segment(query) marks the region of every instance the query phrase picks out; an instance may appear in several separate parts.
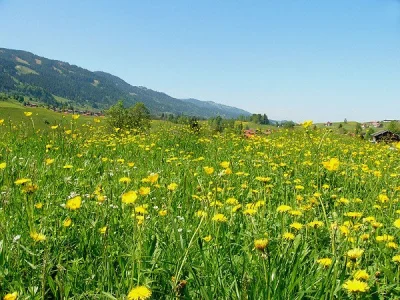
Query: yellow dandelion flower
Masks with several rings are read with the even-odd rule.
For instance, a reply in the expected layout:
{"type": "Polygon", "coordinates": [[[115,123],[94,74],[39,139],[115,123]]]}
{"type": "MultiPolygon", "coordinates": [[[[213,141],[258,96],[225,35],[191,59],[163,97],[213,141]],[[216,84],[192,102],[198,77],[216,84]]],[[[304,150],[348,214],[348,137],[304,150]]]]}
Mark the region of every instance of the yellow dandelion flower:
{"type": "Polygon", "coordinates": [[[80,196],[76,196],[70,199],[66,202],[65,208],[72,210],[76,210],[80,208],[81,206],[82,200],[80,196]]]}
{"type": "Polygon", "coordinates": [[[43,203],[39,202],[34,205],[36,207],[34,208],[41,209],[43,207],[43,203]]]}
{"type": "Polygon", "coordinates": [[[131,289],[127,296],[127,300],[143,300],[148,299],[150,298],[152,294],[151,290],[144,286],[138,286],[132,289],[131,289]]]}
{"type": "Polygon", "coordinates": [[[32,112],[24,112],[24,114],[26,117],[30,117],[32,114],[32,112]]]}
{"type": "Polygon", "coordinates": [[[288,240],[294,240],[295,236],[293,233],[287,232],[283,234],[283,239],[288,240]]]}
{"type": "Polygon", "coordinates": [[[105,234],[107,230],[107,226],[105,226],[99,229],[100,234],[105,234]]]}
{"type": "Polygon", "coordinates": [[[16,292],[12,292],[14,293],[9,293],[4,296],[3,299],[4,300],[16,300],[18,296],[18,293],[16,292]]]}
{"type": "Polygon", "coordinates": [[[125,193],[122,196],[122,202],[126,204],[130,204],[135,202],[137,199],[137,195],[135,191],[129,191],[125,193]]]}
{"type": "Polygon", "coordinates": [[[171,191],[175,191],[177,189],[178,185],[179,184],[173,183],[172,183],[168,185],[167,188],[167,189],[171,191]]]}
{"type": "Polygon", "coordinates": [[[209,236],[203,237],[203,239],[204,241],[209,242],[210,242],[212,238],[211,235],[207,235],[209,236]]]}
{"type": "Polygon", "coordinates": [[[313,121],[311,120],[306,120],[308,121],[304,121],[302,124],[303,128],[307,129],[308,128],[313,124],[313,121]]]}
{"type": "Polygon", "coordinates": [[[392,261],[396,263],[400,263],[400,255],[397,255],[393,257],[392,260],[392,261]]]}
{"type": "Polygon", "coordinates": [[[66,227],[70,227],[72,225],[72,221],[70,217],[67,217],[63,222],[63,226],[66,227]]]}
{"type": "Polygon", "coordinates": [[[143,196],[145,196],[149,194],[150,192],[150,187],[140,187],[139,190],[139,194],[143,196]]]}
{"type": "Polygon", "coordinates": [[[290,224],[290,228],[292,228],[298,230],[302,229],[303,226],[304,225],[298,222],[293,222],[295,223],[290,224]]]}
{"type": "Polygon", "coordinates": [[[319,264],[325,268],[329,267],[332,263],[332,259],[330,258],[320,258],[322,259],[318,259],[317,262],[319,264]]]}
{"type": "Polygon", "coordinates": [[[73,120],[76,120],[81,116],[77,114],[73,114],[72,117],[73,120]]]}
{"type": "Polygon", "coordinates": [[[23,178],[19,179],[14,182],[16,185],[22,185],[28,182],[31,182],[31,179],[23,178]]]}
{"type": "Polygon", "coordinates": [[[358,270],[354,273],[353,277],[358,280],[362,280],[367,281],[369,279],[369,275],[366,270],[358,270]]]}
{"type": "Polygon", "coordinates": [[[46,240],[46,236],[45,235],[41,233],[36,233],[38,232],[34,231],[30,233],[30,237],[36,242],[41,242],[46,240]]]}
{"type": "Polygon", "coordinates": [[[308,227],[315,228],[319,228],[323,226],[323,222],[321,221],[316,220],[316,221],[309,222],[307,225],[308,227]]]}
{"type": "Polygon", "coordinates": [[[220,213],[216,214],[215,214],[212,219],[212,220],[216,222],[220,222],[222,223],[227,222],[228,218],[227,220],[227,217],[220,213]]]}
{"type": "Polygon", "coordinates": [[[123,177],[119,179],[119,182],[122,183],[127,184],[131,182],[131,179],[127,177],[123,177]]]}
{"type": "Polygon", "coordinates": [[[398,220],[395,220],[393,224],[396,228],[400,228],[400,219],[396,219],[398,220]]]}
{"type": "Polygon", "coordinates": [[[353,249],[352,249],[348,251],[347,250],[347,255],[350,259],[354,261],[355,260],[361,257],[361,256],[364,252],[364,250],[359,248],[355,248],[353,249]]]}
{"type": "Polygon", "coordinates": [[[163,209],[165,210],[160,210],[158,214],[160,215],[158,216],[162,216],[162,217],[167,215],[167,210],[163,209]]]}
{"type": "Polygon", "coordinates": [[[3,163],[0,163],[0,170],[3,169],[5,169],[7,165],[4,161],[3,163]]]}
{"type": "Polygon", "coordinates": [[[204,210],[199,210],[196,212],[196,216],[199,217],[206,217],[207,216],[207,212],[203,211],[204,210]]]}
{"type": "Polygon", "coordinates": [[[215,168],[206,166],[203,168],[205,172],[207,175],[211,175],[214,171],[214,169],[215,168]]]}
{"type": "Polygon", "coordinates": [[[368,284],[362,281],[355,279],[353,280],[348,280],[343,284],[343,288],[344,288],[350,293],[360,293],[365,292],[369,290],[369,288],[368,284]]]}
{"type": "Polygon", "coordinates": [[[252,208],[250,208],[243,211],[244,216],[245,215],[247,215],[251,216],[256,214],[257,212],[257,210],[252,208]]]}
{"type": "Polygon", "coordinates": [[[229,168],[230,164],[230,162],[226,161],[224,161],[220,163],[220,166],[225,169],[229,168]]]}
{"type": "Polygon", "coordinates": [[[292,208],[290,206],[286,205],[280,205],[279,207],[278,205],[277,212],[286,212],[291,210],[292,208]]]}
{"type": "Polygon", "coordinates": [[[45,165],[50,165],[54,163],[55,160],[53,159],[47,158],[45,162],[47,164],[45,165]]]}
{"type": "Polygon", "coordinates": [[[265,238],[263,239],[256,239],[254,242],[254,246],[257,250],[264,251],[267,246],[268,246],[269,240],[265,238]]]}
{"type": "Polygon", "coordinates": [[[340,163],[338,159],[336,158],[332,158],[328,161],[326,161],[322,163],[325,169],[327,169],[329,171],[334,171],[338,170],[340,163]]]}

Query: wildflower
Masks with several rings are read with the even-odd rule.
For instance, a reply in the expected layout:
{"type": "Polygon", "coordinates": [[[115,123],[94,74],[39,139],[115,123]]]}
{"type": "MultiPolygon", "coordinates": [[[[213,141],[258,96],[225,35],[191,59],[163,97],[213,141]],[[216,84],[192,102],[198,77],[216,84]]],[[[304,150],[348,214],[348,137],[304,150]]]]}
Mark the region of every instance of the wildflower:
{"type": "Polygon", "coordinates": [[[397,255],[393,257],[392,260],[392,261],[396,263],[400,263],[400,255],[397,255]]]}
{"type": "Polygon", "coordinates": [[[394,236],[389,235],[385,234],[381,236],[377,236],[376,239],[377,242],[390,242],[394,240],[394,236]]]}
{"type": "Polygon", "coordinates": [[[54,130],[58,128],[58,125],[55,125],[50,127],[52,128],[50,129],[54,130]]]}
{"type": "Polygon", "coordinates": [[[159,212],[159,216],[166,216],[167,214],[167,210],[160,210],[159,212]]]}
{"type": "Polygon", "coordinates": [[[322,163],[325,168],[329,171],[334,171],[338,170],[339,166],[339,164],[340,164],[338,159],[336,158],[332,158],[328,161],[326,161],[322,163]]]}
{"type": "Polygon", "coordinates": [[[149,194],[150,192],[150,187],[140,187],[139,192],[140,195],[145,196],[149,194]]]}
{"type": "Polygon", "coordinates": [[[196,212],[196,216],[199,217],[206,217],[207,216],[207,212],[200,210],[196,212]]]}
{"type": "Polygon", "coordinates": [[[214,171],[214,169],[215,168],[206,166],[203,168],[205,172],[207,175],[211,175],[214,171]]]}
{"type": "Polygon", "coordinates": [[[398,245],[394,242],[389,242],[385,245],[389,248],[392,249],[398,249],[398,245]]]}
{"type": "Polygon", "coordinates": [[[135,191],[128,191],[128,192],[123,194],[122,197],[122,202],[126,204],[130,204],[135,202],[137,198],[137,195],[135,191]]]}
{"type": "Polygon", "coordinates": [[[157,182],[159,177],[159,174],[157,173],[152,173],[146,178],[144,179],[147,180],[143,182],[148,182],[153,184],[157,182]]]}
{"type": "Polygon", "coordinates": [[[29,183],[25,185],[24,184],[23,190],[22,188],[23,192],[24,192],[28,194],[31,194],[38,190],[38,186],[35,184],[29,183]]]}
{"type": "Polygon", "coordinates": [[[389,199],[387,195],[385,194],[380,194],[378,195],[378,199],[381,203],[385,203],[389,201],[389,199]]]}
{"type": "Polygon", "coordinates": [[[319,264],[326,268],[330,266],[332,263],[332,259],[328,258],[320,258],[322,259],[318,259],[317,262],[319,264]]]}
{"type": "Polygon", "coordinates": [[[308,121],[304,121],[302,124],[303,128],[307,129],[309,127],[313,124],[313,121],[311,120],[306,120],[308,121]]]}
{"type": "Polygon", "coordinates": [[[50,165],[54,163],[54,159],[52,159],[48,158],[49,159],[46,159],[45,163],[47,164],[45,165],[50,165]]]}
{"type": "Polygon", "coordinates": [[[99,231],[101,234],[105,234],[107,230],[107,226],[105,226],[101,228],[100,227],[99,231]]]}
{"type": "Polygon", "coordinates": [[[0,170],[3,169],[5,169],[7,165],[4,161],[3,163],[0,163],[0,170]]]}
{"type": "Polygon", "coordinates": [[[364,251],[364,250],[359,248],[355,248],[353,249],[352,249],[347,252],[347,256],[353,261],[354,261],[359,258],[360,258],[364,251]]]}
{"type": "Polygon", "coordinates": [[[73,168],[73,166],[68,164],[66,165],[64,165],[63,168],[65,169],[69,169],[73,168]]]}
{"type": "Polygon", "coordinates": [[[287,240],[294,240],[295,236],[293,233],[287,232],[283,234],[283,238],[287,240]]]}
{"type": "Polygon", "coordinates": [[[0,124],[1,126],[4,122],[4,119],[0,119],[0,124]]]}
{"type": "Polygon", "coordinates": [[[400,219],[396,219],[398,220],[395,220],[393,224],[396,228],[400,228],[400,219]]]}
{"type": "Polygon", "coordinates": [[[172,183],[168,185],[167,188],[167,189],[171,191],[175,191],[177,189],[178,185],[179,184],[173,183],[172,183]]]}
{"type": "Polygon", "coordinates": [[[73,114],[72,117],[73,120],[77,120],[80,116],[81,115],[73,114]]]}
{"type": "Polygon", "coordinates": [[[234,198],[228,198],[225,203],[229,205],[236,205],[238,204],[238,200],[234,198]]]}
{"type": "Polygon", "coordinates": [[[236,212],[242,208],[242,205],[241,204],[237,204],[239,205],[235,205],[232,209],[232,212],[236,212]]]}
{"type": "Polygon", "coordinates": [[[40,203],[36,203],[35,206],[34,204],[35,208],[40,209],[43,207],[43,203],[39,202],[40,203]]]}
{"type": "Polygon", "coordinates": [[[224,161],[220,163],[220,166],[225,169],[229,168],[230,164],[230,162],[226,161],[224,161]]]}
{"type": "Polygon", "coordinates": [[[19,179],[14,182],[16,185],[22,185],[28,182],[31,182],[31,179],[23,178],[19,179]]]}
{"type": "Polygon", "coordinates": [[[349,213],[345,213],[344,216],[355,218],[363,217],[361,216],[364,215],[360,212],[347,212],[349,213]]]}
{"type": "Polygon", "coordinates": [[[209,235],[203,238],[203,240],[207,242],[210,242],[212,238],[211,235],[209,235]]]}
{"type": "Polygon", "coordinates": [[[24,114],[26,117],[30,117],[32,114],[32,112],[24,112],[24,114]]]}
{"type": "Polygon", "coordinates": [[[131,289],[127,296],[127,299],[130,300],[144,300],[150,298],[152,293],[151,290],[144,286],[138,286],[132,289],[131,289]]]}
{"type": "Polygon", "coordinates": [[[279,207],[278,205],[277,212],[284,212],[288,211],[292,209],[290,206],[286,205],[280,205],[279,207]]]}
{"type": "Polygon", "coordinates": [[[38,232],[34,231],[30,233],[30,236],[34,241],[39,242],[44,241],[46,240],[46,236],[45,235],[41,233],[36,233],[38,232]]]}
{"type": "Polygon", "coordinates": [[[131,179],[127,177],[123,177],[119,179],[119,182],[122,183],[127,184],[131,182],[131,179]]]}
{"type": "Polygon", "coordinates": [[[369,275],[366,270],[359,270],[354,273],[353,277],[358,280],[365,280],[365,281],[369,279],[369,275]]]}
{"type": "Polygon", "coordinates": [[[355,279],[353,280],[348,280],[343,284],[343,288],[345,288],[348,292],[352,293],[365,292],[369,289],[368,284],[362,281],[355,279]]]}
{"type": "Polygon", "coordinates": [[[3,299],[4,300],[16,300],[18,296],[18,293],[16,292],[12,292],[14,293],[9,293],[4,296],[3,299]]]}
{"type": "Polygon", "coordinates": [[[363,241],[367,241],[369,238],[369,234],[362,234],[360,237],[361,240],[363,241]]]}
{"type": "Polygon", "coordinates": [[[265,239],[258,239],[254,241],[254,245],[257,250],[264,251],[267,246],[269,242],[268,239],[264,238],[265,239]]]}
{"type": "Polygon", "coordinates": [[[141,205],[134,208],[135,212],[135,213],[139,214],[143,214],[142,215],[149,213],[147,211],[147,207],[149,206],[145,205],[141,205]]]}
{"type": "Polygon", "coordinates": [[[222,214],[220,212],[219,214],[215,214],[212,219],[214,221],[224,223],[222,222],[227,222],[228,219],[222,214]]]}
{"type": "Polygon", "coordinates": [[[79,209],[81,206],[82,201],[80,196],[76,196],[68,200],[65,206],[67,209],[74,210],[79,209]]]}
{"type": "Polygon", "coordinates": [[[290,224],[290,228],[292,228],[298,230],[302,229],[303,225],[303,224],[297,222],[293,222],[295,223],[290,224]]]}
{"type": "Polygon", "coordinates": [[[243,214],[251,216],[257,213],[257,210],[256,209],[248,208],[250,209],[246,209],[243,213],[243,214]]]}
{"type": "Polygon", "coordinates": [[[308,223],[308,225],[307,223],[308,227],[315,228],[319,228],[323,226],[323,222],[321,221],[320,221],[316,220],[318,221],[313,221],[308,223]]]}
{"type": "Polygon", "coordinates": [[[63,226],[66,227],[67,227],[71,226],[72,222],[71,218],[69,217],[67,217],[63,222],[63,226]]]}

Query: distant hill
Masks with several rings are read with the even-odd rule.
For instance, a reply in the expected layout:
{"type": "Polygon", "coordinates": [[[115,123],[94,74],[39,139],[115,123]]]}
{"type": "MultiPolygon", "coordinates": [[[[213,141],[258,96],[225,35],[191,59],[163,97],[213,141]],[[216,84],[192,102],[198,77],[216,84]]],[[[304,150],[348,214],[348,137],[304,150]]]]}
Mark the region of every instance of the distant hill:
{"type": "Polygon", "coordinates": [[[35,55],[30,52],[0,48],[0,92],[18,93],[35,99],[46,104],[54,106],[71,105],[75,107],[85,107],[91,109],[105,109],[114,104],[120,99],[124,100],[125,105],[130,106],[137,102],[143,102],[150,110],[153,115],[170,114],[178,115],[182,114],[207,118],[218,115],[228,118],[233,118],[243,115],[250,115],[250,113],[240,109],[211,102],[200,101],[193,99],[178,99],[161,92],[154,91],[145,87],[133,86],[116,76],[101,71],[93,72],[68,63],[49,59],[35,55]]]}

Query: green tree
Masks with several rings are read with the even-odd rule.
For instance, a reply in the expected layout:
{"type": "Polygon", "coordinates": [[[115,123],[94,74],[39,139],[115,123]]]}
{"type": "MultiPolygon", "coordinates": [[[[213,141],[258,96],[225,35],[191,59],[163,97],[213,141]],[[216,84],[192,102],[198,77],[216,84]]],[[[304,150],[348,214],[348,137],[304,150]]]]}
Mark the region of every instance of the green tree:
{"type": "Polygon", "coordinates": [[[391,121],[388,126],[388,130],[394,133],[399,134],[400,132],[400,126],[399,122],[395,121],[391,121]]]}
{"type": "Polygon", "coordinates": [[[139,102],[134,105],[128,109],[124,107],[122,99],[115,104],[106,111],[107,121],[109,125],[113,128],[118,128],[135,129],[139,131],[144,131],[150,129],[150,113],[143,103],[139,102]]]}
{"type": "Polygon", "coordinates": [[[150,112],[142,102],[137,102],[134,106],[129,108],[127,114],[128,114],[128,118],[127,122],[126,127],[136,129],[140,131],[145,131],[151,128],[150,119],[150,112]]]}

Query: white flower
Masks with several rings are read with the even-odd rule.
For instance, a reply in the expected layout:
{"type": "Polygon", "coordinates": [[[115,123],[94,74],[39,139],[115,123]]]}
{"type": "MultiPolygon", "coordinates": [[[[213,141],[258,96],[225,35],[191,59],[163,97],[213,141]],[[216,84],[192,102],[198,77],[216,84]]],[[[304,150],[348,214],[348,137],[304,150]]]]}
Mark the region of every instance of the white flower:
{"type": "Polygon", "coordinates": [[[17,242],[21,237],[21,235],[16,235],[13,239],[14,242],[17,242]]]}

